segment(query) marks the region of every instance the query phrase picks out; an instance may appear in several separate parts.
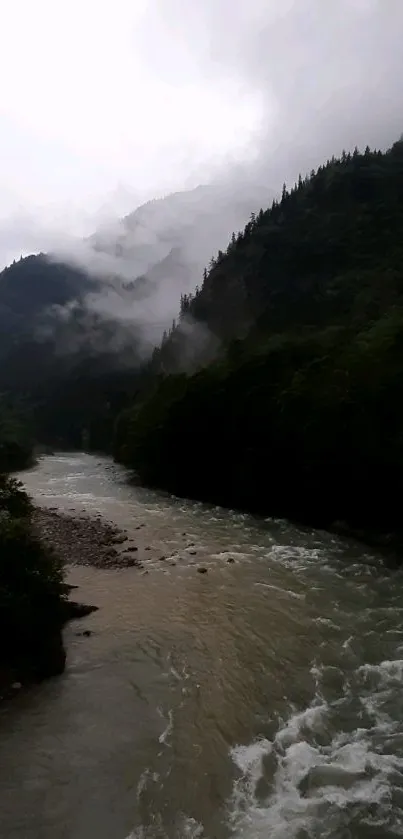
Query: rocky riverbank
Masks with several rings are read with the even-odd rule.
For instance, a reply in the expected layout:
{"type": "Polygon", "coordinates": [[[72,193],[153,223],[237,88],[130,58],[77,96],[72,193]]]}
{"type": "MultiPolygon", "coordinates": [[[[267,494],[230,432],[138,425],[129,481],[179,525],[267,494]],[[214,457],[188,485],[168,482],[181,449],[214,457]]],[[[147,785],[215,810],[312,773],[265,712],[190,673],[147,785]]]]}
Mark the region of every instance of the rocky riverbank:
{"type": "Polygon", "coordinates": [[[114,569],[133,567],[143,567],[138,557],[138,548],[134,541],[128,537],[127,532],[121,530],[101,517],[92,517],[85,515],[63,513],[55,509],[43,508],[36,508],[33,517],[34,528],[42,541],[53,549],[64,563],[114,569]]]}

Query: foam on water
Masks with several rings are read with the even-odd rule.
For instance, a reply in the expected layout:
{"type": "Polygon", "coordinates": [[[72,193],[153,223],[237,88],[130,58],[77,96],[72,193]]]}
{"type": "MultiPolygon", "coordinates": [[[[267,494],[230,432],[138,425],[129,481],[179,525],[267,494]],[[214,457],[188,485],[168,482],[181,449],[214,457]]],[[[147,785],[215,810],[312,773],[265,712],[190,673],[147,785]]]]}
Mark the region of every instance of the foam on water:
{"type": "MultiPolygon", "coordinates": [[[[183,814],[179,814],[177,819],[176,834],[179,839],[200,839],[204,834],[204,829],[202,825],[194,819],[183,814]]],[[[141,826],[132,831],[125,839],[167,839],[167,835],[163,827],[160,819],[156,818],[155,823],[149,827],[141,826]]]]}
{"type": "MultiPolygon", "coordinates": [[[[166,727],[159,737],[159,743],[161,744],[168,745],[167,741],[171,734],[173,729],[173,712],[171,708],[168,712],[168,721],[166,727]]],[[[158,709],[161,716],[163,716],[162,711],[158,709]]]]}
{"type": "Polygon", "coordinates": [[[262,582],[256,582],[255,585],[272,590],[290,597],[297,599],[304,599],[305,595],[302,593],[298,593],[291,589],[285,589],[278,586],[262,582]]]}
{"type": "Polygon", "coordinates": [[[332,700],[326,701],[322,687],[323,670],[314,667],[311,672],[316,681],[315,695],[311,703],[304,710],[291,712],[286,721],[279,721],[277,731],[271,740],[260,739],[248,745],[234,748],[231,754],[239,774],[229,803],[229,822],[236,839],[286,839],[344,839],[348,837],[380,837],[403,836],[403,724],[395,704],[393,715],[390,706],[398,686],[401,691],[403,679],[403,661],[397,660],[359,666],[343,683],[339,695],[332,700]],[[351,718],[352,708],[356,708],[356,728],[344,730],[343,719],[351,718]]]}

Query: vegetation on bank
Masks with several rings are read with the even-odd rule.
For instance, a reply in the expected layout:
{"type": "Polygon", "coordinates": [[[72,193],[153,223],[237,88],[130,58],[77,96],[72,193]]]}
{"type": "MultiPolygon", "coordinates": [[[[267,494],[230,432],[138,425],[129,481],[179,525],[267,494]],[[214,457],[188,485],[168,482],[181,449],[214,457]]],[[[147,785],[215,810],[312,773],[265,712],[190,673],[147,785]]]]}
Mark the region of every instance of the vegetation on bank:
{"type": "Polygon", "coordinates": [[[195,297],[183,299],[179,322],[154,355],[148,389],[117,421],[115,444],[116,456],[135,469],[144,481],[177,493],[271,515],[287,516],[325,527],[344,519],[350,526],[394,530],[402,528],[399,501],[403,486],[403,438],[401,414],[403,373],[403,141],[388,151],[344,154],[298,182],[290,192],[284,187],[282,199],[252,218],[242,233],[233,236],[226,253],[213,260],[195,297]],[[188,362],[193,324],[198,337],[202,328],[207,338],[192,357],[190,373],[188,362]],[[220,351],[211,362],[211,347],[219,342],[220,351]]]}
{"type": "Polygon", "coordinates": [[[61,564],[53,552],[42,543],[35,534],[32,525],[32,505],[20,482],[4,474],[0,474],[0,693],[14,681],[22,682],[37,680],[62,672],[65,665],[65,652],[63,647],[61,630],[65,617],[65,589],[61,564]]]}
{"type": "Polygon", "coordinates": [[[28,467],[33,461],[33,439],[26,423],[23,419],[21,410],[17,410],[15,406],[11,404],[9,399],[5,396],[0,394],[0,472],[6,472],[16,471],[28,467]]]}

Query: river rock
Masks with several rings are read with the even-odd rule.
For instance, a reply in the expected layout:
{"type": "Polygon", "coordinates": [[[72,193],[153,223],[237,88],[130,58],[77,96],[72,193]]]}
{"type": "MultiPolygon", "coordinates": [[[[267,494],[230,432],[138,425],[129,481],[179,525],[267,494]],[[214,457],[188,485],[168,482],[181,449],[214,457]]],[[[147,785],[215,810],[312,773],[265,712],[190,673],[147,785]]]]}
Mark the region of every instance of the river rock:
{"type": "Polygon", "coordinates": [[[63,617],[66,622],[70,620],[77,619],[88,616],[90,614],[98,610],[98,607],[94,605],[90,605],[73,601],[67,601],[64,605],[64,613],[63,617]]]}
{"type": "Polygon", "coordinates": [[[136,558],[129,558],[126,563],[127,567],[133,567],[142,568],[145,566],[136,558]]]}
{"type": "Polygon", "coordinates": [[[50,511],[49,509],[37,508],[34,512],[34,526],[40,538],[53,549],[66,564],[75,564],[109,569],[129,567],[132,563],[130,552],[136,553],[138,549],[133,545],[129,545],[129,552],[113,547],[121,544],[127,540],[123,532],[115,525],[101,518],[99,519],[92,516],[73,516],[62,512],[50,511]]]}

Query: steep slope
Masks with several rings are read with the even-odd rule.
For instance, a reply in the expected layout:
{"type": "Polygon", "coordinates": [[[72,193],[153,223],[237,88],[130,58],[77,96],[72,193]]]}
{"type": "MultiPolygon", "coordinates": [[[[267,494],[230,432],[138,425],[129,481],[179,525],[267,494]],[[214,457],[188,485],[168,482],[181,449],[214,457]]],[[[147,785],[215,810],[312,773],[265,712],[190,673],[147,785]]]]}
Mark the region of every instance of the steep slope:
{"type": "MultiPolygon", "coordinates": [[[[343,318],[359,292],[361,296],[355,309],[355,317],[365,318],[365,287],[375,260],[386,259],[390,271],[400,270],[400,238],[402,227],[402,142],[398,142],[388,153],[374,152],[344,154],[340,161],[332,160],[298,184],[289,192],[284,188],[282,201],[274,201],[271,208],[252,217],[242,232],[233,236],[225,253],[213,260],[199,292],[185,299],[183,312],[225,343],[242,336],[259,325],[263,336],[290,328],[317,328],[319,321],[329,326],[329,319],[338,321],[343,318]],[[352,277],[345,281],[346,273],[359,272],[355,285],[352,277]]],[[[381,289],[370,289],[367,293],[373,308],[375,296],[381,306],[385,304],[385,281],[381,289]]]]}
{"type": "Polygon", "coordinates": [[[332,160],[288,192],[268,210],[260,213],[213,263],[198,294],[182,301],[181,320],[154,355],[148,393],[120,418],[116,436],[117,456],[136,468],[143,479],[174,492],[273,515],[289,515],[310,523],[327,525],[342,518],[357,527],[376,527],[383,531],[400,527],[399,497],[403,489],[403,437],[401,429],[401,389],[403,377],[403,141],[386,153],[344,154],[341,160],[332,160]],[[193,374],[160,375],[167,370],[183,369],[194,334],[201,328],[209,338],[192,357],[193,374]],[[216,362],[206,366],[213,342],[220,343],[216,362]]]}
{"type": "Polygon", "coordinates": [[[127,305],[127,289],[131,291],[133,301],[149,299],[151,306],[140,312],[144,322],[158,328],[152,330],[152,336],[157,344],[164,328],[168,328],[177,312],[180,295],[192,293],[201,281],[204,268],[219,250],[225,248],[233,232],[242,229],[252,213],[267,205],[273,196],[273,191],[263,185],[240,182],[236,184],[225,183],[199,187],[189,191],[180,192],[148,202],[110,228],[106,227],[91,237],[88,243],[98,256],[98,265],[114,272],[114,289],[123,296],[127,305]]]}

